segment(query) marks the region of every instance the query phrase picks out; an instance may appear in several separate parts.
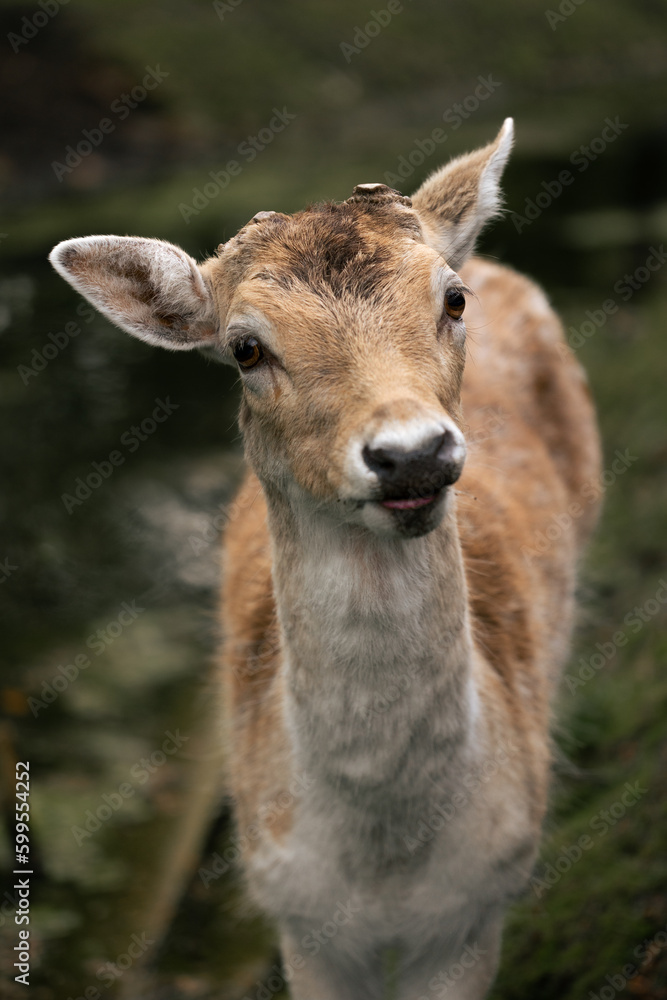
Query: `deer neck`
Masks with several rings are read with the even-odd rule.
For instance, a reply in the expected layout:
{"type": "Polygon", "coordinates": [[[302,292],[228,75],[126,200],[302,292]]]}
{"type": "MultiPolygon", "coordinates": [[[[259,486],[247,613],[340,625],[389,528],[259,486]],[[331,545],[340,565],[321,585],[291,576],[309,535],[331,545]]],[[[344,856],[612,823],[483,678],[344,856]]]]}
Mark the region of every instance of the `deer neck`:
{"type": "Polygon", "coordinates": [[[335,521],[320,510],[296,508],[283,498],[269,495],[269,521],[273,546],[274,582],[282,636],[284,681],[289,732],[299,764],[311,773],[320,773],[336,790],[366,796],[374,789],[413,799],[452,771],[455,760],[465,760],[478,702],[472,680],[472,646],[464,571],[452,496],[443,523],[436,531],[417,539],[386,539],[335,521]]]}

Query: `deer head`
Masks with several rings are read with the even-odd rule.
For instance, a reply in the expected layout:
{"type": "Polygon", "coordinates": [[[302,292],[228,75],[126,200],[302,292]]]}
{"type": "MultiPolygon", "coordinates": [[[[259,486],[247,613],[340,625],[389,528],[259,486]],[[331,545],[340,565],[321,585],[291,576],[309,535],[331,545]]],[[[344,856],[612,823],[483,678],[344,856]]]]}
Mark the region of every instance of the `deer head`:
{"type": "Polygon", "coordinates": [[[381,535],[413,537],[434,529],[447,509],[448,488],[460,477],[466,452],[460,425],[460,390],[465,358],[465,287],[458,273],[484,224],[499,212],[499,178],[512,146],[512,121],[508,118],[493,144],[455,160],[428,178],[411,200],[382,184],[360,184],[345,203],[316,205],[294,215],[262,211],[211,258],[199,265],[181,249],[162,241],[130,237],[98,236],[64,241],[49,256],[57,271],[115,324],[147,342],[174,350],[207,349],[238,368],[242,385],[241,423],[248,457],[269,497],[281,498],[295,509],[306,507],[381,535]]]}

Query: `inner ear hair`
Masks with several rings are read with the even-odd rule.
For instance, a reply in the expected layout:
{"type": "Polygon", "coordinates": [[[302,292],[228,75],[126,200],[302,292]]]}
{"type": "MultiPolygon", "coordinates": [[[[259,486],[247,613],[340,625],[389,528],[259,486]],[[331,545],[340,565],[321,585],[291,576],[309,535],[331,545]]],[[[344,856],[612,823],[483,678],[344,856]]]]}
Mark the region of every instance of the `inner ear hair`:
{"type": "Polygon", "coordinates": [[[501,213],[502,201],[500,179],[513,144],[513,119],[507,118],[495,140],[483,148],[456,158],[432,174],[412,197],[412,202],[421,220],[427,243],[439,252],[454,270],[458,270],[473,249],[480,232],[489,221],[501,213]]]}
{"type": "Polygon", "coordinates": [[[95,236],[65,241],[54,248],[50,256],[51,263],[60,274],[110,320],[131,334],[151,344],[177,350],[187,350],[215,343],[218,325],[218,318],[211,290],[196,262],[181,249],[165,241],[117,236],[95,236]]]}

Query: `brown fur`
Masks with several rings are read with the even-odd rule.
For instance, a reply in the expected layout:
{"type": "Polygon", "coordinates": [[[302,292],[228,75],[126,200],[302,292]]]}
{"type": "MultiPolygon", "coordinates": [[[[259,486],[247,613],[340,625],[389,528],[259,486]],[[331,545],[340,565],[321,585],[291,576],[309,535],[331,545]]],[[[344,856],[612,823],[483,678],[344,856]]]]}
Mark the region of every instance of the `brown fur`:
{"type": "MultiPolygon", "coordinates": [[[[562,330],[541,293],[528,279],[498,265],[472,260],[462,269],[462,277],[475,293],[466,310],[469,345],[462,391],[463,425],[472,445],[457,489],[460,533],[476,642],[496,674],[484,680],[489,703],[500,697],[513,718],[514,731],[535,744],[535,806],[538,818],[544,809],[548,760],[548,697],[551,684],[535,671],[535,663],[563,659],[569,638],[570,616],[565,596],[572,588],[576,552],[591,532],[597,515],[596,505],[588,505],[575,523],[575,536],[566,535],[544,555],[526,559],[520,547],[533,548],[535,534],[546,531],[555,516],[581,497],[581,488],[599,475],[599,444],[594,429],[594,414],[582,370],[563,348],[562,330]],[[489,409],[501,416],[486,430],[489,409]],[[550,610],[562,600],[562,615],[550,610]],[[530,300],[533,312],[525,313],[525,300],[530,300]]],[[[263,660],[261,671],[244,674],[243,655],[226,667],[227,686],[226,703],[235,746],[230,758],[243,766],[230,774],[234,793],[250,816],[266,779],[266,757],[257,749],[249,758],[239,744],[250,747],[269,737],[274,748],[283,742],[272,726],[281,729],[277,672],[279,664],[265,503],[260,493],[252,511],[230,525],[225,538],[226,583],[223,598],[224,624],[231,648],[267,644],[273,652],[263,660]]],[[[363,257],[348,271],[349,280],[364,283],[363,257]]]]}

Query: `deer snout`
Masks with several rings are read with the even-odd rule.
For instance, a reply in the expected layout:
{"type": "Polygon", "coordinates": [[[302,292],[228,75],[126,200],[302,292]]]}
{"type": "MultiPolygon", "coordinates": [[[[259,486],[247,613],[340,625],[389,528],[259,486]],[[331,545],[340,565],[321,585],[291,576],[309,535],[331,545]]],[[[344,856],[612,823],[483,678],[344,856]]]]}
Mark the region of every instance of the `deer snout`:
{"type": "Polygon", "coordinates": [[[433,428],[412,427],[402,435],[379,433],[362,447],[362,457],[366,466],[376,476],[386,502],[431,498],[458,479],[462,470],[466,451],[463,436],[455,425],[446,426],[440,425],[433,428]]]}

